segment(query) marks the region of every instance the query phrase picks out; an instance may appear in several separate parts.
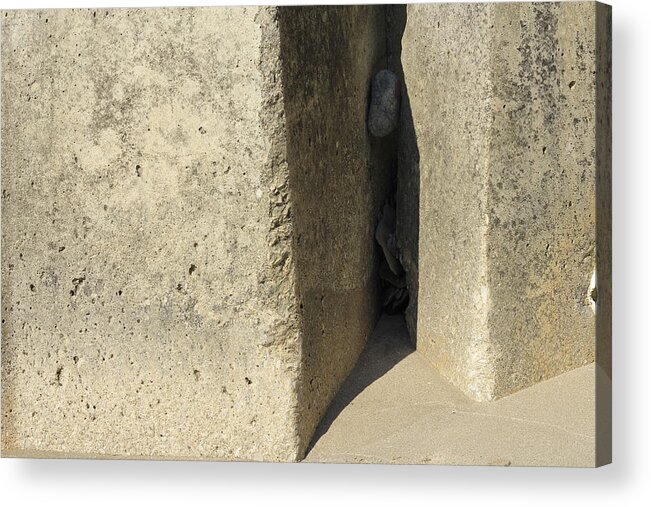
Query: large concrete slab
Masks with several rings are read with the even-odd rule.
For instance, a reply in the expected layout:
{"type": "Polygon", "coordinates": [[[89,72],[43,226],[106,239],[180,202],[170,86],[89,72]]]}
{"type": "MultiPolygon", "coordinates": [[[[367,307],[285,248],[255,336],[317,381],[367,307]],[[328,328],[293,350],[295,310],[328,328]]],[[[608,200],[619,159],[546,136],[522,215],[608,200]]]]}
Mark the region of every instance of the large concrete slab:
{"type": "Polygon", "coordinates": [[[433,369],[427,360],[411,346],[404,320],[397,316],[383,316],[358,364],[340,391],[317,431],[315,442],[306,458],[306,462],[426,464],[465,465],[593,467],[606,462],[597,462],[596,445],[608,440],[605,433],[597,435],[595,423],[595,379],[605,380],[602,396],[610,395],[610,383],[600,367],[592,363],[493,402],[484,403],[472,401],[433,369]]]}
{"type": "Polygon", "coordinates": [[[355,364],[377,321],[379,289],[377,271],[380,251],[374,241],[374,229],[391,182],[390,169],[385,146],[369,136],[366,126],[370,77],[386,64],[385,27],[384,8],[380,6],[356,7],[294,7],[279,10],[284,98],[287,125],[287,157],[291,187],[296,284],[299,301],[302,352],[300,396],[302,435],[309,440],[324,411],[355,364]]]}
{"type": "MultiPolygon", "coordinates": [[[[609,350],[610,280],[610,197],[609,112],[596,106],[610,104],[610,7],[590,2],[559,3],[431,4],[408,5],[402,44],[402,67],[406,87],[399,178],[402,188],[410,188],[417,177],[418,215],[414,214],[413,201],[405,195],[398,211],[402,234],[403,254],[418,303],[407,313],[418,349],[450,380],[473,399],[489,401],[595,360],[596,338],[609,350]],[[601,320],[598,338],[595,322],[601,320]]],[[[609,361],[604,351],[602,368],[609,373],[609,361]]]]}
{"type": "Polygon", "coordinates": [[[381,190],[382,171],[370,171],[375,154],[365,130],[365,101],[370,74],[384,54],[377,31],[384,28],[382,8],[369,6],[346,8],[312,8],[295,17],[273,8],[144,9],[13,11],[2,14],[2,454],[210,459],[295,460],[301,457],[319,419],[361,351],[375,320],[373,228],[381,190]],[[339,149],[339,156],[319,156],[325,147],[339,149]]]}

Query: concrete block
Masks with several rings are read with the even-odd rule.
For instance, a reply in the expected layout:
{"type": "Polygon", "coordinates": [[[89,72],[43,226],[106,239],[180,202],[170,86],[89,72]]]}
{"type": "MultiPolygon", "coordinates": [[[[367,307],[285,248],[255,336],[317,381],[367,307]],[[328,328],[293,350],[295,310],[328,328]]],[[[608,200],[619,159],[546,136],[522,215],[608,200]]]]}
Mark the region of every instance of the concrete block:
{"type": "Polygon", "coordinates": [[[284,101],[287,126],[287,157],[290,183],[295,247],[293,256],[300,318],[302,355],[299,396],[301,436],[309,440],[325,410],[354,366],[379,317],[379,278],[377,272],[381,253],[374,240],[374,229],[391,183],[390,160],[386,155],[387,146],[368,134],[366,123],[371,78],[385,63],[385,19],[383,6],[366,6],[349,7],[288,7],[279,10],[284,101]]]}
{"type": "Polygon", "coordinates": [[[398,189],[418,186],[409,197],[399,190],[398,220],[402,234],[403,257],[417,301],[408,317],[419,350],[449,379],[476,400],[491,400],[595,360],[597,321],[602,320],[599,342],[609,343],[610,287],[610,125],[609,110],[596,108],[610,101],[610,7],[590,2],[560,3],[424,4],[408,6],[402,45],[402,65],[405,83],[403,106],[408,113],[403,119],[398,189]]]}
{"type": "Polygon", "coordinates": [[[64,10],[4,12],[2,20],[2,454],[291,461],[301,458],[321,415],[354,364],[376,320],[377,295],[373,230],[386,178],[365,125],[368,82],[384,56],[382,7],[254,8],[64,10]]]}

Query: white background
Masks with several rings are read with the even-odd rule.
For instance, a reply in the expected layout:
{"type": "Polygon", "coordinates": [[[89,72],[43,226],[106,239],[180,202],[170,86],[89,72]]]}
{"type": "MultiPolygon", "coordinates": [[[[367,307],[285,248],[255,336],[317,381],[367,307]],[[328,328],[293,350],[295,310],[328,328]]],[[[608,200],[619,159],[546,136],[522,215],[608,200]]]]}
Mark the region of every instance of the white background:
{"type": "MultiPolygon", "coordinates": [[[[0,459],[0,501],[4,505],[133,505],[180,505],[207,503],[218,505],[263,504],[290,506],[336,505],[343,503],[402,506],[414,503],[436,506],[570,506],[593,505],[628,506],[651,505],[651,450],[650,383],[651,337],[649,321],[651,298],[649,231],[650,176],[649,151],[651,144],[650,118],[651,2],[640,0],[610,0],[613,7],[613,157],[613,244],[614,418],[614,464],[598,469],[555,469],[412,466],[281,464],[0,459]]],[[[0,1],[1,8],[84,7],[218,5],[230,2],[193,0],[151,1],[67,1],[0,1]]]]}

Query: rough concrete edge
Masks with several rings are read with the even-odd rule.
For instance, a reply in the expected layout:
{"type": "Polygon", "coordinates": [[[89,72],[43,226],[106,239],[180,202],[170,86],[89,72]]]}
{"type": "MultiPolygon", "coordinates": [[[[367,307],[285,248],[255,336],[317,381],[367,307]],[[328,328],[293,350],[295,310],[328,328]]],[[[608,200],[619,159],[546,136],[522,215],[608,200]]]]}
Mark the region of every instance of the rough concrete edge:
{"type": "Polygon", "coordinates": [[[595,466],[602,466],[612,462],[612,272],[612,26],[612,6],[595,1],[595,47],[596,71],[595,82],[596,90],[595,99],[596,183],[596,215],[597,307],[595,333],[596,364],[595,387],[595,466]]]}
{"type": "MultiPolygon", "coordinates": [[[[5,152],[2,148],[2,137],[1,133],[5,122],[4,105],[5,101],[1,99],[4,92],[3,80],[4,78],[3,72],[4,64],[3,65],[4,56],[3,47],[4,35],[6,28],[6,16],[9,10],[5,9],[0,9],[0,154],[2,158],[0,160],[0,192],[2,188],[4,180],[3,174],[4,165],[3,163],[5,152]]],[[[4,413],[6,406],[6,387],[1,379],[5,376],[2,358],[5,340],[3,335],[0,338],[0,440],[0,458],[5,457],[10,452],[7,434],[4,428],[4,413]]],[[[5,245],[5,241],[0,233],[0,263],[4,266],[5,245]]],[[[4,198],[0,207],[0,231],[4,218],[4,198]]],[[[5,278],[3,275],[0,285],[0,301],[2,300],[3,288],[5,282],[5,278]]]]}
{"type": "Polygon", "coordinates": [[[272,283],[269,301],[277,318],[269,330],[269,345],[277,354],[287,356],[286,371],[293,375],[292,406],[291,421],[294,441],[288,444],[293,448],[292,455],[287,457],[287,461],[299,461],[303,456],[307,446],[304,436],[300,434],[300,408],[298,392],[300,385],[302,347],[300,331],[302,327],[298,311],[298,300],[296,292],[296,273],[293,252],[293,225],[291,217],[291,201],[285,120],[280,41],[280,29],[278,21],[278,7],[260,7],[256,17],[262,29],[258,67],[263,77],[263,102],[260,114],[261,126],[271,140],[271,145],[263,173],[265,187],[269,189],[269,231],[268,235],[269,261],[263,276],[265,283],[272,283]]]}
{"type": "MultiPolygon", "coordinates": [[[[284,106],[280,68],[279,32],[275,7],[260,6],[255,18],[261,28],[260,52],[257,65],[263,79],[261,108],[259,116],[261,125],[271,144],[263,170],[262,183],[268,188],[269,228],[267,236],[268,246],[268,262],[264,267],[260,281],[266,284],[270,305],[269,309],[276,318],[268,330],[269,340],[265,346],[273,350],[272,354],[285,358],[285,370],[294,376],[293,382],[296,387],[291,394],[294,398],[291,403],[292,407],[290,416],[294,439],[278,448],[279,460],[264,459],[265,462],[282,461],[299,461],[305,452],[306,444],[302,446],[298,428],[299,409],[297,391],[301,352],[293,255],[291,210],[286,149],[284,106]]],[[[93,453],[83,454],[45,451],[37,449],[26,450],[9,447],[4,440],[5,431],[1,431],[3,437],[0,458],[47,458],[133,460],[178,460],[197,461],[206,459],[192,456],[116,455],[93,453]]],[[[228,461],[252,461],[246,458],[236,458],[228,461]]]]}
{"type": "MultiPolygon", "coordinates": [[[[468,357],[468,384],[463,390],[471,399],[482,402],[495,399],[496,372],[494,359],[495,353],[491,338],[491,332],[489,319],[492,305],[491,288],[488,282],[490,267],[489,263],[490,235],[490,229],[488,223],[482,223],[482,236],[480,256],[482,260],[482,273],[486,292],[481,294],[482,298],[483,313],[482,317],[486,336],[478,336],[473,346],[473,354],[468,357]]],[[[489,44],[488,66],[490,87],[488,111],[489,127],[485,132],[484,145],[487,154],[486,161],[482,176],[484,190],[479,198],[486,214],[490,208],[491,195],[488,190],[490,182],[490,175],[492,135],[494,119],[492,115],[496,100],[495,95],[492,91],[493,84],[492,68],[490,62],[496,51],[494,33],[489,29],[487,33],[489,44]]],[[[490,3],[485,5],[487,16],[492,24],[495,20],[496,4],[490,3]]]]}
{"type": "MultiPolygon", "coordinates": [[[[467,381],[462,384],[455,383],[460,390],[471,399],[478,402],[487,402],[496,399],[495,387],[496,383],[495,352],[491,338],[491,332],[489,320],[492,304],[490,285],[488,281],[490,266],[488,261],[490,245],[490,230],[487,222],[483,222],[480,226],[482,235],[479,256],[481,268],[481,277],[479,281],[486,290],[481,296],[482,310],[481,314],[483,334],[478,334],[473,338],[472,349],[468,350],[460,363],[465,365],[463,369],[467,381]]],[[[493,79],[491,61],[496,52],[502,49],[495,46],[495,38],[490,28],[485,29],[483,35],[488,41],[488,83],[489,87],[487,109],[488,128],[484,131],[483,148],[487,156],[484,165],[477,168],[482,170],[482,191],[479,197],[481,207],[487,212],[490,208],[490,194],[489,189],[492,146],[492,137],[494,118],[492,114],[496,100],[493,90],[493,79]]],[[[492,24],[495,20],[497,3],[487,3],[482,5],[485,10],[488,21],[486,25],[492,24]]]]}
{"type": "MultiPolygon", "coordinates": [[[[297,419],[299,444],[298,461],[302,461],[310,448],[321,421],[326,414],[330,405],[357,363],[366,344],[365,342],[358,352],[357,357],[347,374],[339,382],[326,404],[322,407],[320,416],[313,422],[301,414],[301,408],[315,402],[307,393],[306,387],[309,383],[306,377],[310,372],[306,368],[305,354],[301,349],[297,390],[298,396],[297,419]]],[[[291,157],[291,150],[295,145],[290,135],[288,134],[284,140],[287,158],[284,162],[289,165],[287,182],[290,189],[294,188],[293,173],[294,166],[291,157]]],[[[291,34],[291,30],[283,24],[283,13],[287,16],[292,10],[300,7],[289,5],[276,7],[277,14],[280,18],[279,30],[282,41],[284,35],[291,34]]],[[[302,297],[301,274],[296,264],[293,268],[293,280],[297,302],[302,297]]],[[[283,85],[288,82],[283,74],[285,70],[283,65],[288,57],[281,42],[280,47],[280,63],[278,73],[282,76],[279,83],[279,89],[283,90],[283,85]]],[[[297,319],[300,344],[305,343],[307,338],[305,334],[307,326],[304,325],[305,313],[297,310],[297,319]]],[[[345,14],[352,15],[352,9],[357,6],[338,6],[314,5],[313,10],[330,10],[335,9],[345,14]]],[[[381,5],[368,6],[381,12],[381,18],[385,24],[382,34],[381,43],[386,46],[386,31],[385,6],[381,5]]],[[[295,252],[299,247],[295,233],[291,239],[295,252]]],[[[286,114],[284,120],[286,126],[285,131],[289,133],[290,119],[286,114]]],[[[371,337],[376,321],[367,332],[366,341],[371,337]]],[[[328,16],[324,29],[329,30],[332,16],[328,16]]],[[[377,146],[371,146],[370,150],[376,153],[382,149],[377,146]]],[[[376,62],[376,71],[386,65],[378,66],[376,62]]],[[[377,321],[379,310],[373,320],[377,321]]],[[[370,88],[370,76],[367,84],[370,88]]]]}
{"type": "MultiPolygon", "coordinates": [[[[450,369],[443,369],[435,362],[418,345],[418,320],[422,310],[418,304],[420,277],[422,271],[419,266],[419,254],[425,241],[420,232],[420,205],[417,205],[416,227],[409,233],[416,234],[415,251],[409,251],[409,255],[401,254],[401,260],[405,266],[410,294],[409,306],[405,312],[405,316],[410,338],[417,351],[425,357],[435,370],[472,400],[483,402],[492,400],[495,373],[492,365],[490,335],[475,336],[472,350],[468,351],[465,356],[454,361],[458,365],[463,364],[463,375],[450,375],[450,369]]],[[[402,41],[409,28],[410,18],[418,16],[418,9],[434,8],[445,4],[408,4],[404,6],[395,6],[387,11],[389,15],[387,43],[390,65],[400,78],[403,89],[400,115],[398,149],[398,201],[402,197],[400,181],[414,176],[414,169],[405,167],[415,161],[416,175],[418,179],[418,196],[409,196],[420,202],[420,192],[422,177],[420,170],[420,156],[412,118],[412,111],[405,74],[402,65],[402,41]],[[412,158],[415,149],[416,159],[412,158]],[[405,8],[403,13],[399,7],[405,8]]],[[[486,262],[488,245],[488,228],[482,224],[483,231],[482,248],[479,258],[487,272],[486,262]]],[[[408,218],[401,217],[404,207],[398,202],[397,207],[399,231],[409,223],[408,218]]],[[[487,322],[489,313],[490,297],[487,292],[483,300],[482,321],[487,322]]],[[[488,3],[458,5],[478,6],[485,10],[489,17],[493,15],[493,4],[488,3]]],[[[483,183],[487,186],[489,176],[487,168],[490,161],[484,165],[483,183]]],[[[490,141],[490,127],[486,131],[484,140],[488,145],[490,141]]],[[[481,194],[482,206],[487,207],[487,196],[481,194]]],[[[485,35],[492,47],[492,39],[488,31],[485,35]]],[[[400,243],[405,242],[404,238],[399,238],[400,243]]],[[[482,29],[478,25],[477,32],[482,29]]],[[[487,330],[487,324],[482,327],[487,330]]]]}
{"type": "MultiPolygon", "coordinates": [[[[493,311],[493,301],[490,283],[486,283],[487,299],[486,329],[488,334],[487,356],[485,360],[493,364],[492,381],[492,386],[483,393],[486,396],[482,399],[471,397],[476,401],[495,401],[536,384],[533,383],[512,391],[500,390],[498,386],[500,376],[495,367],[495,362],[500,358],[500,351],[493,347],[493,336],[496,332],[491,328],[490,317],[493,311]]],[[[492,24],[498,25],[500,15],[504,15],[508,12],[499,9],[518,9],[529,7],[532,2],[517,2],[491,3],[489,15],[492,24]]],[[[490,64],[489,69],[489,81],[492,87],[490,100],[492,112],[500,109],[501,105],[494,92],[496,80],[495,71],[490,64]]],[[[500,45],[501,41],[497,40],[497,36],[491,31],[489,36],[490,52],[489,58],[492,63],[503,49],[500,45]]],[[[485,263],[486,271],[490,272],[493,267],[488,254],[490,247],[490,231],[486,230],[486,247],[482,252],[482,259],[485,263]]],[[[489,127],[491,138],[496,129],[494,113],[489,127]]],[[[491,192],[487,192],[486,203],[486,209],[490,209],[491,203],[495,198],[491,197],[491,192]]],[[[492,141],[488,153],[488,166],[490,167],[493,157],[493,146],[492,141]]],[[[490,175],[486,171],[485,188],[489,188],[490,175]]],[[[550,380],[548,377],[540,381],[550,380]]]]}

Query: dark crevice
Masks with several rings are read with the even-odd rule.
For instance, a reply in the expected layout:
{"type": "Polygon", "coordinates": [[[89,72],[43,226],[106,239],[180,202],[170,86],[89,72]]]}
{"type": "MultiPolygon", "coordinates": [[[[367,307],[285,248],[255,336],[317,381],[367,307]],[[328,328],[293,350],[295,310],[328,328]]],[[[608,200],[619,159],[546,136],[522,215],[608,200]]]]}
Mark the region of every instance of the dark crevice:
{"type": "MultiPolygon", "coordinates": [[[[397,76],[400,87],[400,111],[396,128],[389,134],[383,137],[373,137],[369,129],[371,147],[379,158],[388,168],[387,186],[378,210],[374,236],[377,250],[377,275],[380,292],[378,304],[378,323],[355,367],[343,384],[322,418],[307,449],[307,455],[344,409],[365,389],[414,351],[415,334],[416,296],[409,291],[417,282],[419,181],[418,167],[419,157],[408,94],[405,84],[401,61],[401,42],[406,23],[406,5],[389,5],[384,7],[386,51],[383,60],[374,67],[374,75],[385,68],[397,76]],[[406,331],[405,319],[410,332],[406,331]]],[[[369,90],[369,113],[373,93],[369,90]]],[[[369,82],[373,82],[373,76],[369,76],[369,82]]]]}
{"type": "MultiPolygon", "coordinates": [[[[389,73],[397,82],[395,93],[398,97],[397,124],[390,134],[379,139],[383,146],[384,151],[383,155],[388,159],[390,185],[379,215],[375,231],[375,239],[380,248],[380,263],[378,271],[380,280],[381,294],[380,304],[382,312],[390,314],[404,313],[410,298],[406,272],[402,259],[398,227],[398,199],[400,152],[402,124],[410,123],[403,118],[404,112],[409,112],[409,108],[405,106],[406,92],[401,62],[401,41],[406,21],[406,5],[389,5],[384,7],[385,13],[385,34],[386,68],[376,74],[372,82],[372,87],[379,87],[383,82],[377,80],[381,73],[389,73]]],[[[372,134],[371,123],[373,119],[369,110],[369,130],[372,134]]],[[[393,86],[393,82],[385,80],[385,86],[393,86]]],[[[390,100],[392,90],[387,90],[390,100]]],[[[373,94],[378,94],[374,89],[373,94]]]]}
{"type": "Polygon", "coordinates": [[[418,266],[420,187],[420,174],[419,169],[420,157],[412,114],[409,92],[402,65],[402,41],[407,22],[407,5],[386,5],[387,26],[388,58],[389,68],[397,75],[401,84],[401,102],[400,119],[396,135],[396,190],[395,194],[396,204],[396,238],[402,266],[405,271],[406,285],[409,292],[409,298],[404,314],[411,341],[416,344],[416,324],[418,292],[418,266]]]}

